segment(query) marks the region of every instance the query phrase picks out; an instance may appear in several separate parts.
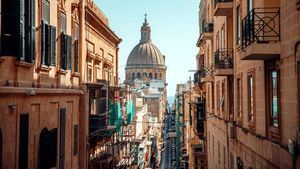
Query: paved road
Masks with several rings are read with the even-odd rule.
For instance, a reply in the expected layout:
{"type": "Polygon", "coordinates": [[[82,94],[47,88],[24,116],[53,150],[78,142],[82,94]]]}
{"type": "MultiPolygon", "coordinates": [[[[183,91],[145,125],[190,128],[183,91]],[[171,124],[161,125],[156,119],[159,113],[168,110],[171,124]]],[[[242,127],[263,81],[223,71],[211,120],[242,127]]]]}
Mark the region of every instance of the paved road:
{"type": "Polygon", "coordinates": [[[161,169],[175,169],[174,166],[176,166],[176,143],[175,138],[168,138],[168,133],[173,132],[175,132],[176,126],[175,128],[175,123],[171,123],[174,119],[174,115],[167,115],[165,116],[164,140],[164,148],[162,153],[161,162],[161,169]]]}

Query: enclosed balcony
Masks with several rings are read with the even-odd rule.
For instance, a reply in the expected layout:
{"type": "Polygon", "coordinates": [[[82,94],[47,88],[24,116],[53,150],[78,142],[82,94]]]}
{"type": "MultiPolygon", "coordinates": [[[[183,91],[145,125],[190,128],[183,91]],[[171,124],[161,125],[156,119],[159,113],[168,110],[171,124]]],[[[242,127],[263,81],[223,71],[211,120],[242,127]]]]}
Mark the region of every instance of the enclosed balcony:
{"type": "Polygon", "coordinates": [[[245,60],[265,60],[278,59],[280,55],[280,8],[255,8],[250,11],[248,15],[242,20],[242,50],[240,54],[240,59],[245,60]]]}
{"type": "Polygon", "coordinates": [[[218,49],[215,53],[215,68],[214,75],[217,76],[229,76],[233,75],[233,51],[232,49],[228,49],[224,48],[225,49],[218,49]]]}
{"type": "Polygon", "coordinates": [[[196,157],[205,158],[206,154],[206,153],[203,148],[203,144],[197,144],[193,145],[194,150],[194,154],[196,157]]]}
{"type": "Polygon", "coordinates": [[[196,108],[196,124],[197,124],[196,128],[197,136],[198,134],[199,138],[202,138],[204,135],[204,129],[206,114],[205,105],[205,101],[203,100],[197,99],[198,101],[197,100],[195,104],[196,108]]]}
{"type": "Polygon", "coordinates": [[[232,15],[233,11],[233,0],[215,0],[214,2],[215,8],[214,12],[214,16],[228,16],[232,15]]]}
{"type": "Polygon", "coordinates": [[[213,19],[206,19],[202,21],[200,37],[200,40],[211,40],[213,37],[213,32],[214,24],[213,19]]]}
{"type": "Polygon", "coordinates": [[[212,82],[214,81],[213,73],[214,71],[214,67],[212,66],[204,66],[203,68],[202,66],[201,75],[201,83],[212,82]]]}

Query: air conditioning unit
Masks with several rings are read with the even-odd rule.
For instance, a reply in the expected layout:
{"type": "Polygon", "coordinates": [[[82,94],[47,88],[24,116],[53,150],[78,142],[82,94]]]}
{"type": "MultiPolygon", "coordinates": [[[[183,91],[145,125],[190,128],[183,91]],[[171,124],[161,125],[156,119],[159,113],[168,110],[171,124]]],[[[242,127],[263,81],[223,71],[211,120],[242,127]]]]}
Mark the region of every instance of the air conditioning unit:
{"type": "Polygon", "coordinates": [[[236,137],[236,127],[234,126],[230,126],[229,133],[230,131],[229,135],[230,133],[230,137],[231,139],[235,139],[236,137]]]}

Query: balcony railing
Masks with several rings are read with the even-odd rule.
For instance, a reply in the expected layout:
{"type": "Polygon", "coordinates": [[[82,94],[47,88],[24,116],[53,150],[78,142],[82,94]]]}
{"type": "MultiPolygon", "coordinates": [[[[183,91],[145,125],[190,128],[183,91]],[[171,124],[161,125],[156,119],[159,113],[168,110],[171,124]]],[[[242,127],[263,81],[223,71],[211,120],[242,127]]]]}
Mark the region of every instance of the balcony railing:
{"type": "Polygon", "coordinates": [[[275,42],[280,41],[280,8],[253,8],[248,14],[242,21],[242,47],[243,49],[250,45],[254,43],[264,43],[275,42]]]}
{"type": "Polygon", "coordinates": [[[233,67],[233,50],[231,49],[218,49],[215,53],[215,68],[218,69],[232,69],[233,67]]]}
{"type": "Polygon", "coordinates": [[[214,6],[215,8],[217,4],[223,2],[233,2],[233,0],[214,0],[214,6]]]}
{"type": "Polygon", "coordinates": [[[209,33],[213,32],[213,30],[214,24],[213,19],[206,19],[202,21],[202,30],[201,34],[205,33],[209,33]]]}
{"type": "Polygon", "coordinates": [[[203,99],[202,101],[196,102],[196,111],[197,123],[197,127],[196,129],[199,134],[204,132],[204,123],[206,116],[205,106],[205,102],[203,99]]]}
{"type": "Polygon", "coordinates": [[[213,81],[214,69],[215,68],[211,65],[209,66],[203,66],[201,72],[201,81],[202,83],[206,82],[210,82],[213,81]]]}
{"type": "Polygon", "coordinates": [[[93,132],[98,130],[102,130],[106,129],[108,125],[107,116],[108,115],[105,114],[101,115],[90,115],[89,120],[89,124],[90,132],[93,132]]]}

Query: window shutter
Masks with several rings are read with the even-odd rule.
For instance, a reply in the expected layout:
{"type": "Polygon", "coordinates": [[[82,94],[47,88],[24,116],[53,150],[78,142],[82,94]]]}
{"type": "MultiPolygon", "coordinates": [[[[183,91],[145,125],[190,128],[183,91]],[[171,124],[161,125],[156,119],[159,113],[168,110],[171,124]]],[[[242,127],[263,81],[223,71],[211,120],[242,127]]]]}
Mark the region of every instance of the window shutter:
{"type": "Polygon", "coordinates": [[[78,60],[78,56],[79,52],[78,54],[79,47],[79,43],[77,39],[74,44],[74,71],[77,72],[78,72],[78,62],[79,64],[78,60]]]}
{"type": "Polygon", "coordinates": [[[50,26],[50,35],[51,33],[50,40],[50,64],[51,66],[55,66],[56,64],[56,27],[52,26],[50,26]]]}
{"type": "Polygon", "coordinates": [[[42,46],[41,44],[42,48],[42,55],[41,59],[42,65],[46,65],[46,25],[44,21],[42,19],[42,46]]]}
{"type": "Polygon", "coordinates": [[[35,54],[36,38],[35,23],[35,0],[31,0],[31,43],[30,47],[31,46],[30,48],[31,52],[30,50],[31,56],[30,54],[31,58],[31,62],[34,63],[35,58],[35,54]]]}
{"type": "Polygon", "coordinates": [[[61,57],[60,55],[61,60],[60,58],[61,69],[64,69],[65,71],[66,67],[65,60],[66,62],[65,57],[66,59],[65,54],[65,35],[62,31],[61,36],[61,43],[60,47],[61,45],[60,53],[61,57]]]}
{"type": "Polygon", "coordinates": [[[19,60],[25,61],[25,19],[24,14],[25,16],[24,4],[24,0],[20,0],[19,7],[19,29],[18,34],[19,32],[18,36],[19,42],[18,57],[18,61],[19,60]]]}
{"type": "Polygon", "coordinates": [[[70,70],[71,70],[72,66],[72,37],[68,35],[67,36],[67,52],[66,50],[67,58],[67,69],[70,70]]]}

